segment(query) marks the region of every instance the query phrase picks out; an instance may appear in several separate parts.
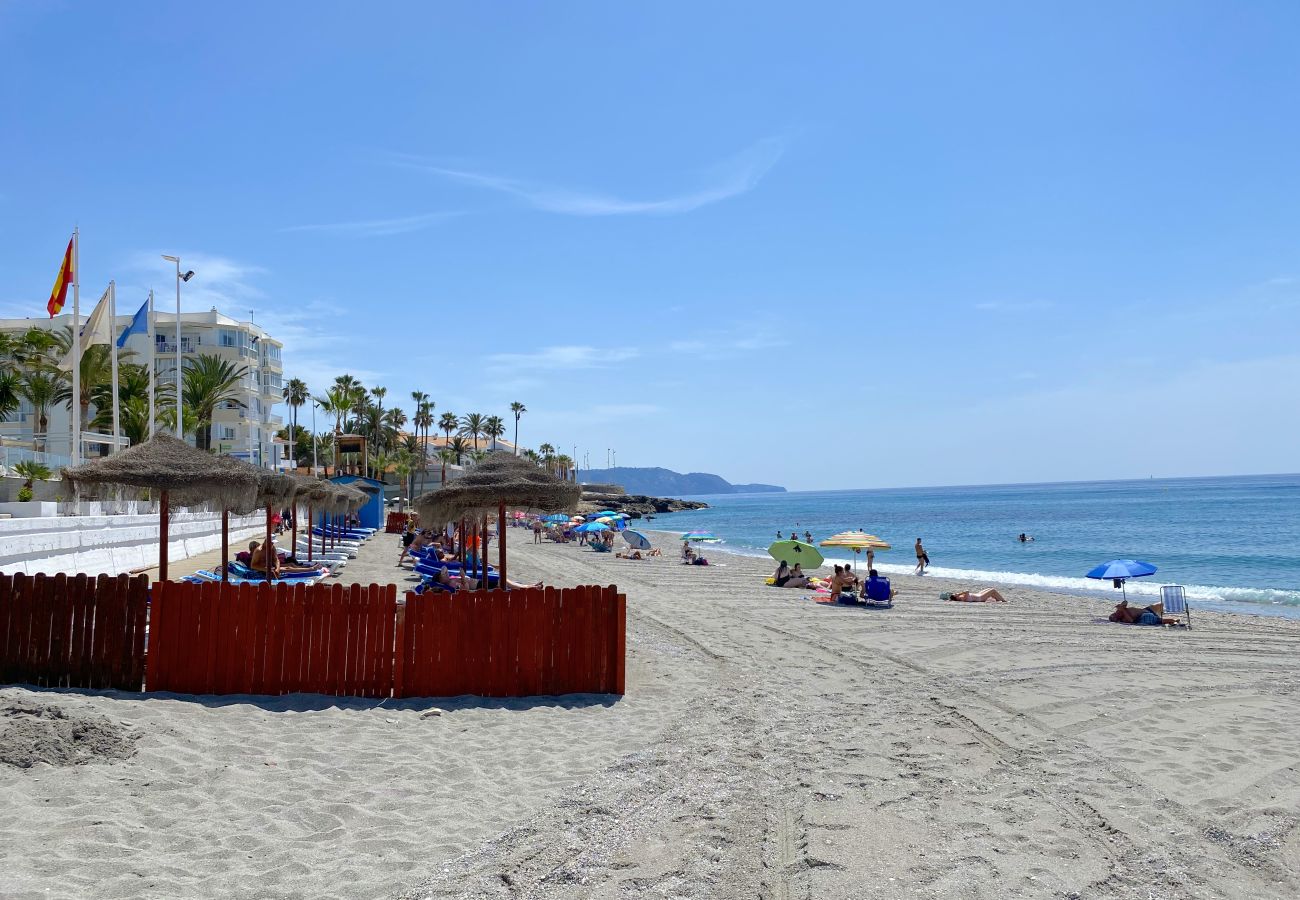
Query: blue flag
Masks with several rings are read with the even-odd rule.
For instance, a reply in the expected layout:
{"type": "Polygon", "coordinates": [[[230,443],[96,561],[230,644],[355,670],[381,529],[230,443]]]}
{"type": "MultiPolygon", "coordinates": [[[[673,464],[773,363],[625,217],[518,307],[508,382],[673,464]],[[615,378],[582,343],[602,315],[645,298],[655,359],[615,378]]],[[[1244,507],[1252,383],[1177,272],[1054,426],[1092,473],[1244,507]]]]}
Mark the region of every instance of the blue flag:
{"type": "Polygon", "coordinates": [[[119,349],[123,347],[128,337],[133,334],[147,334],[148,330],[148,320],[149,302],[147,299],[137,312],[129,325],[122,333],[117,342],[117,346],[119,349]]]}

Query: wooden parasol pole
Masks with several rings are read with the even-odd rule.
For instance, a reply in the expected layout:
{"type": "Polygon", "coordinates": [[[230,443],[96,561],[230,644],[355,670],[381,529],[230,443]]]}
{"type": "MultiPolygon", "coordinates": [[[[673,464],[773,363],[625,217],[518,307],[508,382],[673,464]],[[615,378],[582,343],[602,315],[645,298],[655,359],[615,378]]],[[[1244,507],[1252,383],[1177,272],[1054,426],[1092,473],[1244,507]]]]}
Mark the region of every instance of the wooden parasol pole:
{"type": "Polygon", "coordinates": [[[481,518],[481,527],[479,551],[482,590],[488,590],[488,520],[485,512],[481,518]]]}
{"type": "Polygon", "coordinates": [[[313,508],[309,504],[307,508],[308,516],[308,561],[312,562],[313,544],[312,526],[313,508]]]}
{"type": "Polygon", "coordinates": [[[221,581],[226,584],[229,579],[229,509],[223,505],[222,512],[221,559],[221,581]]]}
{"type": "Polygon", "coordinates": [[[272,559],[272,555],[275,551],[272,542],[272,508],[269,503],[266,508],[264,553],[265,569],[266,578],[268,582],[272,579],[273,566],[272,559]]]}
{"type": "Polygon", "coordinates": [[[168,581],[168,555],[169,495],[168,491],[162,490],[160,498],[160,545],[159,568],[159,581],[168,581]]]}
{"type": "Polygon", "coordinates": [[[296,545],[298,513],[299,509],[296,498],[291,503],[290,509],[291,519],[291,528],[290,557],[296,558],[297,549],[296,545]]]}
{"type": "Polygon", "coordinates": [[[499,588],[505,588],[507,574],[506,573],[507,549],[505,520],[506,508],[503,500],[499,502],[498,515],[499,562],[498,567],[499,588]]]}

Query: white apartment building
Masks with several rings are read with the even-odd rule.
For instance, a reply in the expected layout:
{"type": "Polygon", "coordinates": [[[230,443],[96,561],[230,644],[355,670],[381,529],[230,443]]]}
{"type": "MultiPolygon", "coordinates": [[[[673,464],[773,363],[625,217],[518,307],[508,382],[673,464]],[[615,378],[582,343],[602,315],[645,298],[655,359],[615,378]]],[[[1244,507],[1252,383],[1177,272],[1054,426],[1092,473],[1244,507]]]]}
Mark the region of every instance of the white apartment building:
{"type": "MultiPolygon", "coordinates": [[[[183,359],[201,354],[215,355],[247,369],[241,385],[240,402],[224,404],[213,417],[212,448],[219,453],[239,457],[267,467],[279,467],[282,446],[274,438],[283,425],[282,417],[273,413],[275,405],[282,402],[282,344],[252,322],[233,319],[213,309],[204,313],[181,313],[181,354],[183,359]]],[[[155,311],[155,367],[160,383],[175,383],[176,368],[176,314],[155,311]]],[[[63,462],[70,454],[70,411],[62,405],[48,410],[48,434],[44,443],[52,462],[63,462]]],[[[0,423],[0,434],[7,442],[31,445],[37,436],[34,410],[25,401],[18,411],[0,423]]],[[[52,318],[0,319],[0,332],[21,332],[33,327],[55,330],[71,326],[71,315],[63,314],[52,318]]],[[[132,334],[123,349],[135,352],[131,362],[144,364],[149,358],[148,335],[132,334]]],[[[137,304],[132,303],[129,313],[115,317],[114,335],[118,335],[130,325],[137,304]]],[[[92,457],[101,452],[97,444],[87,443],[85,454],[92,457]]],[[[119,314],[124,305],[119,297],[119,314]]]]}

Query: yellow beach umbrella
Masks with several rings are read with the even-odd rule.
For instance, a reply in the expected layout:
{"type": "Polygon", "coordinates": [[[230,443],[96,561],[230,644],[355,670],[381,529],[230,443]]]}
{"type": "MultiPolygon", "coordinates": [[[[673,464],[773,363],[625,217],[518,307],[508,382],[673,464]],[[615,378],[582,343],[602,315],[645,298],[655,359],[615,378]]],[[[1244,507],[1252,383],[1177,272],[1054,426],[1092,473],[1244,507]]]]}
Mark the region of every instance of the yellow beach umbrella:
{"type": "Polygon", "coordinates": [[[860,530],[855,530],[840,533],[820,542],[821,547],[842,547],[853,550],[855,555],[854,568],[856,572],[856,562],[858,554],[863,550],[887,550],[892,549],[889,543],[874,535],[868,534],[860,530]]]}

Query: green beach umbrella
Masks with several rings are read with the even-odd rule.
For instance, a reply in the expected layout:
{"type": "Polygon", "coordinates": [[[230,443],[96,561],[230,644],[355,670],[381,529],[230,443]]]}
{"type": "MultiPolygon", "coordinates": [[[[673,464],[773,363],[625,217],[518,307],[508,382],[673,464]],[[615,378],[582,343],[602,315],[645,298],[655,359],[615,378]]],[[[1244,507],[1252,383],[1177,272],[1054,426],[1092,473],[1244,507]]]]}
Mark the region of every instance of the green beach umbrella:
{"type": "Polygon", "coordinates": [[[824,563],[824,558],[814,545],[799,541],[784,540],[775,542],[768,548],[769,554],[779,562],[784,562],[791,566],[798,563],[809,569],[820,567],[824,563]]]}

